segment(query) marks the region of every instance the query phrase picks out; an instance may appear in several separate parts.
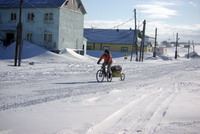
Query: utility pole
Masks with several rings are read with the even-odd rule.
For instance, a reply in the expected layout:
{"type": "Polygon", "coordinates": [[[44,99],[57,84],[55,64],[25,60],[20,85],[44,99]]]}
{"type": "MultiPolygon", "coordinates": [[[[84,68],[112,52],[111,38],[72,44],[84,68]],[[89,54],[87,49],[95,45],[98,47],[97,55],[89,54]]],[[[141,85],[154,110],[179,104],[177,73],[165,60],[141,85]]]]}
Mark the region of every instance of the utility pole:
{"type": "Polygon", "coordinates": [[[193,49],[193,53],[195,53],[195,46],[193,41],[192,40],[193,49]]]}
{"type": "Polygon", "coordinates": [[[22,16],[21,18],[22,14],[22,6],[23,0],[20,0],[19,16],[19,21],[17,27],[17,37],[16,44],[15,57],[15,61],[14,66],[17,66],[17,60],[18,62],[18,66],[22,65],[21,64],[22,49],[22,20],[21,22],[22,16]]]}
{"type": "Polygon", "coordinates": [[[178,39],[178,34],[177,32],[176,39],[176,47],[175,54],[175,58],[176,60],[178,56],[177,53],[177,49],[179,37],[178,39]]]}
{"type": "Polygon", "coordinates": [[[155,30],[155,44],[154,48],[153,57],[156,57],[156,52],[157,40],[157,27],[155,30]]]}
{"type": "Polygon", "coordinates": [[[140,50],[139,61],[141,61],[142,57],[142,40],[140,43],[140,50]]]}
{"type": "Polygon", "coordinates": [[[189,54],[190,44],[190,40],[188,43],[188,53],[187,57],[189,60],[189,54]]]}
{"type": "Polygon", "coordinates": [[[136,13],[136,9],[134,9],[134,14],[135,22],[135,26],[134,39],[133,37],[134,40],[131,53],[131,57],[130,61],[132,61],[133,53],[134,47],[134,43],[136,47],[135,46],[136,50],[136,61],[138,61],[138,52],[137,39],[138,35],[137,30],[137,26],[136,13]]]}
{"type": "Polygon", "coordinates": [[[143,24],[143,28],[142,41],[142,51],[141,51],[142,53],[142,57],[141,58],[143,63],[144,54],[144,50],[145,38],[145,30],[146,24],[146,20],[144,20],[143,24]]]}

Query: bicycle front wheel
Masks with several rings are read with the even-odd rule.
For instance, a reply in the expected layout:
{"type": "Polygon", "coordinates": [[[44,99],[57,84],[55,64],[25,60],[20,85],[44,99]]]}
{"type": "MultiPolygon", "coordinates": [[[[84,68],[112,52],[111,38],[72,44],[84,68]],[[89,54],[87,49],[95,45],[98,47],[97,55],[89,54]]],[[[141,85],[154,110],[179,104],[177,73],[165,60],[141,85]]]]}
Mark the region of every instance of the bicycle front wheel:
{"type": "Polygon", "coordinates": [[[103,70],[98,70],[96,74],[96,78],[98,82],[102,82],[104,79],[104,77],[103,70]]]}

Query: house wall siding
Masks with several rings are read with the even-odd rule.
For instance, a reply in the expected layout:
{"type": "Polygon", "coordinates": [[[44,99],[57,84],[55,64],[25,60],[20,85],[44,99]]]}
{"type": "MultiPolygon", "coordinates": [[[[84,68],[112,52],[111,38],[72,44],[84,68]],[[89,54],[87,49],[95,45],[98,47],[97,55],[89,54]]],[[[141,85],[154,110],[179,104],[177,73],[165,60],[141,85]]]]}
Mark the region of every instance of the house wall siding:
{"type": "Polygon", "coordinates": [[[59,23],[60,27],[59,32],[59,42],[58,49],[64,48],[79,49],[79,50],[83,48],[83,32],[84,18],[83,14],[79,12],[75,12],[71,10],[69,10],[65,8],[61,8],[60,11],[60,19],[59,23]]]}
{"type": "MultiPolygon", "coordinates": [[[[9,27],[13,26],[11,27],[15,27],[17,26],[18,18],[18,10],[16,9],[11,8],[3,9],[0,8],[0,18],[1,16],[0,21],[0,27],[5,27],[5,26],[9,27]],[[17,15],[16,21],[10,21],[10,14],[12,13],[16,13],[17,15]]],[[[4,31],[0,31],[0,37],[4,40],[6,37],[6,35],[4,31]]],[[[13,33],[15,34],[15,40],[16,38],[16,31],[7,31],[13,33]]]]}
{"type": "MultiPolygon", "coordinates": [[[[23,34],[22,37],[25,40],[28,32],[32,34],[32,43],[45,47],[51,50],[60,50],[65,48],[69,48],[82,50],[83,48],[83,36],[84,18],[84,14],[78,10],[74,10],[65,7],[61,8],[23,8],[22,13],[23,34]],[[52,34],[52,42],[45,42],[44,39],[44,33],[48,33],[52,34]],[[53,13],[53,20],[51,21],[45,21],[44,19],[45,13],[53,13]],[[34,20],[32,21],[27,21],[28,13],[34,13],[34,20]]],[[[3,27],[13,26],[15,28],[17,27],[19,15],[19,8],[0,8],[0,28],[3,27]],[[17,14],[16,19],[16,21],[10,21],[10,15],[11,13],[15,13],[17,14]]],[[[17,30],[14,31],[0,31],[0,38],[4,39],[5,40],[7,32],[12,32],[16,35],[14,40],[16,41],[17,30]]]]}
{"type": "MultiPolygon", "coordinates": [[[[58,36],[59,22],[59,9],[57,8],[23,8],[22,13],[23,35],[22,36],[22,37],[25,41],[27,33],[32,33],[32,42],[36,44],[41,45],[47,48],[52,49],[57,49],[58,36]],[[48,43],[44,42],[44,33],[52,33],[53,36],[51,45],[50,43],[48,43]],[[53,13],[53,20],[51,21],[45,21],[44,18],[44,14],[47,13],[53,13]],[[28,13],[33,13],[34,15],[34,20],[32,21],[28,21],[28,13]]],[[[0,27],[7,27],[11,26],[16,27],[18,23],[19,19],[19,9],[17,8],[3,8],[5,9],[0,9],[2,24],[1,22],[0,27]],[[10,14],[12,13],[16,13],[17,15],[16,21],[10,21],[10,14]],[[3,13],[3,17],[2,15],[3,13]]],[[[0,31],[0,36],[5,39],[5,33],[10,32],[8,31],[0,31]]],[[[16,39],[16,30],[15,33],[15,41],[16,39]]]]}
{"type": "Polygon", "coordinates": [[[56,50],[57,48],[58,42],[58,38],[59,20],[59,9],[57,8],[46,8],[35,10],[30,8],[23,11],[25,12],[22,14],[26,14],[23,22],[27,23],[25,24],[24,25],[24,29],[23,36],[24,34],[24,39],[26,39],[26,33],[28,32],[33,33],[33,43],[42,45],[43,46],[47,48],[52,50],[56,50]],[[45,13],[53,13],[53,20],[51,21],[45,21],[44,18],[45,13]],[[45,42],[44,39],[44,34],[47,33],[52,34],[52,42],[45,42]],[[35,16],[34,18],[34,21],[27,21],[27,14],[33,12],[35,16]]]}

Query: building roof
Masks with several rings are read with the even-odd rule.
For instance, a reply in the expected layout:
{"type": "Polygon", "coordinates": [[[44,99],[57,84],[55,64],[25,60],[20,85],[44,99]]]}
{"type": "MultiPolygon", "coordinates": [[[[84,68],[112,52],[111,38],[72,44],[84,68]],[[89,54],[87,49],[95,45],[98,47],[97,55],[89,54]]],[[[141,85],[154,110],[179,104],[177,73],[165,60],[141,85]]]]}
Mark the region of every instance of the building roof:
{"type": "Polygon", "coordinates": [[[134,40],[135,30],[126,30],[122,29],[118,30],[114,29],[86,29],[88,28],[84,29],[84,37],[87,38],[88,42],[91,43],[101,43],[118,44],[133,44],[134,42],[134,40]]]}
{"type": "MultiPolygon", "coordinates": [[[[29,8],[32,7],[38,7],[36,8],[41,7],[45,8],[50,7],[61,7],[70,0],[23,0],[23,7],[29,8]]],[[[20,0],[0,0],[0,8],[15,8],[20,6],[20,0]]],[[[84,12],[85,15],[86,11],[81,1],[82,0],[78,0],[76,1],[82,5],[81,7],[84,12]]]]}
{"type": "MultiPolygon", "coordinates": [[[[66,0],[23,0],[23,7],[61,7],[66,0]]],[[[20,3],[20,0],[0,0],[0,7],[19,7],[20,3]]]]}

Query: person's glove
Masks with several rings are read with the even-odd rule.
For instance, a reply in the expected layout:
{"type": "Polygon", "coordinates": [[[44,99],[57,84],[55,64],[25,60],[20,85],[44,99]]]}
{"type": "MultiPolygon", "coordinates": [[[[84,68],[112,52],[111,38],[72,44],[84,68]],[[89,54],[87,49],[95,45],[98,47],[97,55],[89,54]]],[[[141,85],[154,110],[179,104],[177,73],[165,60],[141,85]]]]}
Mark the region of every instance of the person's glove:
{"type": "Polygon", "coordinates": [[[97,63],[98,64],[100,64],[99,60],[97,63]]]}

